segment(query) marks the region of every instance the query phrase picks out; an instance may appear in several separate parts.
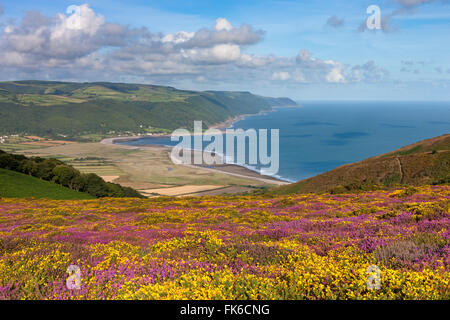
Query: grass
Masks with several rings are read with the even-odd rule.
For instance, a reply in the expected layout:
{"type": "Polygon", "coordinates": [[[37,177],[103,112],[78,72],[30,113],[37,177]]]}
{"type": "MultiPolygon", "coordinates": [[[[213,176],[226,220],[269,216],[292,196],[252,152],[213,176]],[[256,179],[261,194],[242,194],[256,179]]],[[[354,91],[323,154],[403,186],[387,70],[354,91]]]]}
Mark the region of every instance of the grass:
{"type": "Polygon", "coordinates": [[[6,152],[11,152],[13,153],[20,150],[26,150],[31,149],[42,148],[41,146],[37,146],[22,144],[6,143],[2,143],[4,144],[0,144],[0,149],[6,152]]]}
{"type": "Polygon", "coordinates": [[[58,185],[54,183],[42,180],[20,173],[4,169],[0,169],[0,197],[17,198],[25,198],[32,197],[38,199],[69,200],[75,200],[94,199],[90,195],[72,190],[58,185]]]}
{"type": "Polygon", "coordinates": [[[22,95],[17,95],[17,100],[21,103],[25,105],[34,106],[48,106],[57,105],[63,103],[82,103],[87,101],[85,100],[56,95],[48,95],[28,94],[22,95]]]}
{"type": "Polygon", "coordinates": [[[400,151],[396,154],[401,155],[407,155],[415,153],[422,149],[422,146],[420,145],[417,146],[412,148],[404,151],[400,151]]]}

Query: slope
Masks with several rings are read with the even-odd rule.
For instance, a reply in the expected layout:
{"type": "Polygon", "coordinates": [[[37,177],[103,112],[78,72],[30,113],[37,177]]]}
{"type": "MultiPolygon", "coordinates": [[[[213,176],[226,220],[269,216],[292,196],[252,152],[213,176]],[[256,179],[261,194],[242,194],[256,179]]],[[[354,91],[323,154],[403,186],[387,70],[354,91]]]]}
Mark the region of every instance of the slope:
{"type": "Polygon", "coordinates": [[[93,199],[93,197],[85,193],[79,192],[63,187],[51,182],[42,180],[20,173],[4,169],[0,169],[0,197],[17,198],[23,198],[32,197],[38,199],[43,198],[57,200],[93,199]]]}
{"type": "Polygon", "coordinates": [[[450,134],[446,134],[435,138],[424,140],[388,153],[374,157],[358,162],[341,166],[328,172],[285,186],[272,190],[277,194],[290,193],[329,192],[335,193],[362,190],[369,190],[377,186],[412,185],[437,184],[446,183],[450,182],[450,134]]]}

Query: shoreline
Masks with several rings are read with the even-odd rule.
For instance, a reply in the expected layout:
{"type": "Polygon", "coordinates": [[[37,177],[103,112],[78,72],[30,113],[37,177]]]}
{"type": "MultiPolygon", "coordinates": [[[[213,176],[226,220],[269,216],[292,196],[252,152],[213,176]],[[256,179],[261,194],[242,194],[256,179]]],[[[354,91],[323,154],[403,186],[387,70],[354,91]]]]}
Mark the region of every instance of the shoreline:
{"type": "MultiPolygon", "coordinates": [[[[222,163],[214,165],[212,168],[210,166],[190,164],[180,164],[188,167],[199,168],[208,171],[217,172],[234,176],[246,178],[265,182],[270,184],[283,185],[289,184],[294,182],[274,176],[263,175],[259,172],[242,165],[222,163]],[[240,168],[237,170],[233,170],[233,168],[240,168]]],[[[150,144],[139,146],[133,146],[116,143],[119,142],[135,141],[144,138],[166,138],[171,137],[171,135],[165,134],[156,134],[152,135],[144,135],[120,137],[106,138],[100,141],[101,144],[119,146],[126,149],[164,148],[165,148],[171,151],[173,147],[169,146],[150,144]]],[[[293,107],[301,107],[301,105],[295,106],[275,106],[267,110],[261,110],[260,112],[253,114],[244,114],[233,117],[209,127],[209,129],[218,129],[224,134],[226,129],[231,128],[233,124],[250,116],[257,116],[265,113],[277,111],[277,109],[293,107]]],[[[196,152],[205,152],[198,150],[190,150],[196,152]]]]}
{"type": "MultiPolygon", "coordinates": [[[[262,110],[257,113],[249,114],[243,114],[233,117],[231,117],[224,121],[210,126],[209,125],[208,129],[216,129],[220,130],[223,135],[226,129],[228,129],[232,127],[234,123],[243,120],[248,117],[252,116],[256,116],[266,114],[264,113],[274,112],[278,109],[287,108],[299,108],[303,107],[299,104],[294,106],[274,106],[267,110],[262,110]]],[[[110,140],[114,143],[116,140],[125,142],[126,141],[132,141],[137,140],[143,138],[170,138],[171,135],[163,133],[165,134],[146,134],[131,136],[122,136],[102,139],[100,142],[101,143],[106,140],[110,140]]],[[[190,133],[190,135],[194,135],[197,133],[190,133]]]]}
{"type": "MultiPolygon", "coordinates": [[[[254,180],[274,185],[285,185],[293,183],[276,177],[270,176],[262,175],[256,171],[250,169],[246,167],[235,164],[220,164],[212,166],[189,164],[183,164],[181,163],[177,165],[181,165],[187,167],[199,169],[212,172],[220,173],[232,176],[254,180]]],[[[131,140],[122,139],[118,138],[106,138],[99,142],[100,143],[105,145],[109,145],[125,149],[134,150],[142,150],[158,148],[167,150],[170,158],[170,154],[172,147],[160,145],[148,144],[140,146],[132,146],[114,143],[115,140],[128,141],[131,140]]],[[[196,152],[202,152],[197,150],[190,150],[196,152]]]]}

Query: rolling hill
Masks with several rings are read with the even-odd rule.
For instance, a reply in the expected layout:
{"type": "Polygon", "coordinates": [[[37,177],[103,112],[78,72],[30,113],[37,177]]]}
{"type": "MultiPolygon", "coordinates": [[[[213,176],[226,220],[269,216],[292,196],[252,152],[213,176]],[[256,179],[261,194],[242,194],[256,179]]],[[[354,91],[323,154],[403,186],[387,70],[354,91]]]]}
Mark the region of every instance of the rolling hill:
{"type": "Polygon", "coordinates": [[[361,190],[369,190],[377,186],[411,185],[438,184],[450,182],[450,133],[437,137],[421,141],[394,151],[358,162],[341,166],[328,172],[273,190],[274,193],[296,193],[327,192],[336,193],[361,190]]]}
{"type": "Polygon", "coordinates": [[[0,134],[33,134],[43,136],[55,136],[62,135],[76,138],[86,134],[104,134],[112,131],[116,133],[123,132],[145,133],[157,128],[171,130],[181,127],[192,128],[194,120],[202,120],[207,127],[241,114],[250,114],[269,109],[274,106],[297,105],[294,101],[287,98],[270,98],[254,95],[248,92],[198,91],[179,90],[171,87],[137,84],[109,83],[102,82],[94,83],[80,83],[33,81],[0,82],[0,134]]]}
{"type": "Polygon", "coordinates": [[[88,194],[72,190],[51,182],[41,180],[37,178],[13,171],[4,169],[0,169],[0,197],[15,198],[25,198],[32,197],[38,199],[42,198],[56,200],[72,200],[95,199],[88,194]]]}

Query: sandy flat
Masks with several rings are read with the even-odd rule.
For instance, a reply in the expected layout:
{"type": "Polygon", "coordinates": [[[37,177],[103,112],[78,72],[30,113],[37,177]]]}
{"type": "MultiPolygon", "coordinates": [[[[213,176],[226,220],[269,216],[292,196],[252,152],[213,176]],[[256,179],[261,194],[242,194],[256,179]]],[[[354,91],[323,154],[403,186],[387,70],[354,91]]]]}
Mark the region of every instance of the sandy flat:
{"type": "Polygon", "coordinates": [[[174,196],[188,194],[217,189],[221,189],[227,186],[213,185],[187,185],[185,186],[181,186],[166,188],[147,189],[143,190],[138,190],[141,192],[146,194],[150,194],[154,193],[167,196],[174,196]]]}
{"type": "Polygon", "coordinates": [[[138,147],[114,144],[110,141],[103,141],[103,143],[75,143],[21,151],[28,156],[35,156],[64,158],[69,164],[73,164],[78,170],[93,172],[100,176],[120,176],[113,182],[139,190],[147,196],[155,196],[154,189],[162,189],[179,187],[184,185],[188,186],[195,186],[194,190],[174,190],[177,195],[185,194],[194,195],[216,194],[251,191],[256,188],[269,187],[284,182],[268,177],[262,176],[243,167],[228,165],[218,165],[206,167],[190,165],[177,165],[172,162],[169,155],[171,149],[167,147],[150,145],[138,147]],[[82,159],[94,157],[102,160],[96,160],[82,159]],[[214,186],[204,188],[198,186],[214,186]]]}
{"type": "Polygon", "coordinates": [[[111,176],[101,176],[102,179],[106,182],[112,182],[118,178],[120,177],[117,175],[113,175],[111,176]]]}

